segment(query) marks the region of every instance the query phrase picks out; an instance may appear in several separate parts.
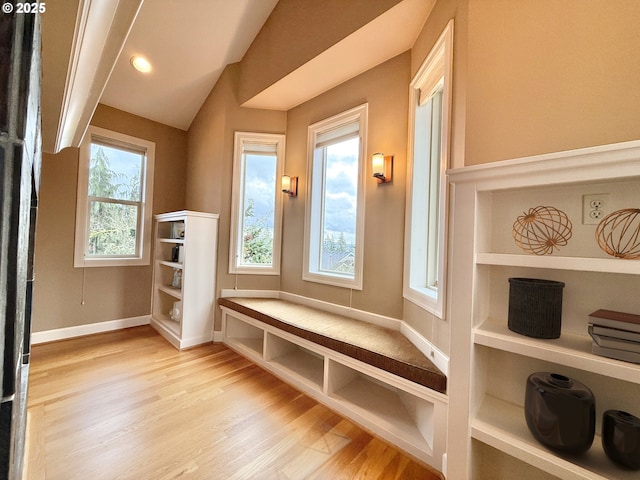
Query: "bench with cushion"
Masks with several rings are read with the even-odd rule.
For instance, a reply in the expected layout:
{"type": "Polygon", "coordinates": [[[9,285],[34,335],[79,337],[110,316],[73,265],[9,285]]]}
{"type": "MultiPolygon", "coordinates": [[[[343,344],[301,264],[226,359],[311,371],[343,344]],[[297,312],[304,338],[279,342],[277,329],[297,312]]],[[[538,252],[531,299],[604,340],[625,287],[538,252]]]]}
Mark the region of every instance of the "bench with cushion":
{"type": "Polygon", "coordinates": [[[222,311],[222,336],[224,343],[267,370],[410,454],[439,470],[443,469],[446,447],[448,399],[446,394],[447,376],[398,329],[383,327],[395,322],[362,312],[353,312],[359,318],[371,318],[372,323],[347,316],[350,312],[340,315],[340,307],[321,304],[327,309],[313,308],[310,300],[301,298],[299,302],[283,299],[281,292],[274,298],[231,297],[227,294],[218,300],[222,311]]]}
{"type": "Polygon", "coordinates": [[[434,364],[399,331],[299,304],[275,298],[235,298],[219,298],[219,305],[247,316],[312,342],[421,385],[442,393],[446,391],[447,378],[434,364]]]}

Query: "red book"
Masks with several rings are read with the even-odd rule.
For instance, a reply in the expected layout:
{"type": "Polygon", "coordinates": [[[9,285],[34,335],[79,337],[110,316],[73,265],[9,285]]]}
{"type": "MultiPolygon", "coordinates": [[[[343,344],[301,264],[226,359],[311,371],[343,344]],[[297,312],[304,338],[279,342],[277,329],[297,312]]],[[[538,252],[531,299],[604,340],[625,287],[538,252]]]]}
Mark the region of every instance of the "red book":
{"type": "Polygon", "coordinates": [[[640,333],[640,315],[601,309],[590,314],[591,323],[595,325],[630,331],[640,333]]]}

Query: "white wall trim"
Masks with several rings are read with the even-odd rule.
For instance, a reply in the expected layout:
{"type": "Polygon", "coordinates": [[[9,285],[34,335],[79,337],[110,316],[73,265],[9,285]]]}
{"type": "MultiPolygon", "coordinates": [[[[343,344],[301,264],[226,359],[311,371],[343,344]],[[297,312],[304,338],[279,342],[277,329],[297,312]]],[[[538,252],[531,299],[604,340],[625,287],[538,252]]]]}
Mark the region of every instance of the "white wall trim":
{"type": "Polygon", "coordinates": [[[278,298],[299,304],[315,308],[332,313],[359,320],[398,331],[400,331],[402,321],[400,320],[373,313],[315,299],[286,292],[281,291],[278,298]]]}
{"type": "Polygon", "coordinates": [[[430,360],[448,377],[449,375],[449,357],[436,347],[428,340],[421,335],[412,327],[402,320],[401,333],[430,360]]]}
{"type": "Polygon", "coordinates": [[[549,153],[453,169],[446,171],[452,184],[475,183],[478,191],[528,187],[536,185],[555,185],[565,183],[572,183],[614,180],[625,177],[637,176],[640,154],[640,140],[549,153]]]}
{"type": "Polygon", "coordinates": [[[39,332],[33,332],[31,335],[31,342],[33,345],[72,338],[121,329],[150,324],[150,315],[143,315],[145,316],[134,317],[90,324],[62,328],[39,332]]]}
{"type": "Polygon", "coordinates": [[[55,153],[69,146],[77,147],[80,143],[93,114],[142,4],[142,0],[130,0],[114,2],[101,2],[86,0],[81,0],[79,4],[71,55],[66,78],[63,101],[56,138],[55,153]]]}
{"type": "Polygon", "coordinates": [[[220,298],[240,297],[249,298],[280,298],[280,292],[276,290],[255,290],[233,289],[221,289],[220,298]]]}

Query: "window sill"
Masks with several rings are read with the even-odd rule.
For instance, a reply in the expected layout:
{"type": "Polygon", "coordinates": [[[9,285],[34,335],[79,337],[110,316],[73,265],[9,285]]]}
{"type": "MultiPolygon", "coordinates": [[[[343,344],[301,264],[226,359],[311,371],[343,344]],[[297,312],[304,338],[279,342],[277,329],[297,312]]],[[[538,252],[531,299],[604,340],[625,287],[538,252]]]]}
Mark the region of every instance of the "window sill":
{"type": "Polygon", "coordinates": [[[229,268],[229,274],[240,275],[269,275],[276,276],[280,275],[280,270],[269,266],[259,267],[261,266],[245,267],[229,268]]]}
{"type": "Polygon", "coordinates": [[[430,313],[443,321],[445,317],[443,309],[443,302],[438,296],[438,291],[425,288],[422,289],[410,288],[408,289],[404,289],[403,293],[403,297],[407,300],[430,313]]]}
{"type": "Polygon", "coordinates": [[[86,259],[74,262],[74,268],[101,267],[114,267],[137,266],[147,266],[151,264],[149,258],[101,258],[99,259],[86,259]]]}
{"type": "Polygon", "coordinates": [[[343,276],[331,275],[312,272],[305,272],[303,275],[303,280],[306,281],[330,285],[357,290],[362,290],[362,280],[357,278],[351,278],[343,276]]]}

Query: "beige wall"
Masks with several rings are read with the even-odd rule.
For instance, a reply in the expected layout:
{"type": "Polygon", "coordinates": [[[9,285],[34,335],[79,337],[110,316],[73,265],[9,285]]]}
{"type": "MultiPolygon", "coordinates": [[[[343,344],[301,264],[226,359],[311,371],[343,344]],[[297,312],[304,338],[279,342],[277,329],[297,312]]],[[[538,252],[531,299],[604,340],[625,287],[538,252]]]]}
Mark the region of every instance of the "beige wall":
{"type": "Polygon", "coordinates": [[[287,122],[286,173],[300,177],[298,197],[285,202],[281,290],[348,306],[352,294],[351,307],[397,318],[402,317],[402,267],[403,237],[404,217],[407,134],[407,114],[410,56],[407,52],[289,111],[287,122]],[[367,159],[376,151],[394,155],[393,183],[379,185],[372,176],[370,161],[366,161],[365,196],[364,282],[362,291],[334,287],[302,280],[302,267],[305,206],[307,190],[307,129],[309,125],[364,103],[368,103],[367,159]]]}
{"type": "MultiPolygon", "coordinates": [[[[243,108],[238,105],[236,94],[238,82],[239,64],[232,64],[227,67],[192,123],[188,133],[188,151],[189,159],[187,173],[186,206],[190,210],[220,214],[219,225],[217,281],[216,289],[219,293],[220,288],[265,289],[279,290],[280,277],[271,275],[230,275],[228,267],[234,136],[234,131],[242,131],[268,133],[284,133],[286,129],[286,112],[243,108]]],[[[215,329],[220,330],[220,310],[216,309],[215,329]]]]}
{"type": "MultiPolygon", "coordinates": [[[[401,297],[408,103],[408,84],[449,20],[454,19],[454,63],[452,137],[453,165],[469,165],[534,154],[640,138],[640,68],[635,47],[640,44],[640,3],[628,0],[592,0],[586,9],[583,0],[438,0],[411,50],[287,112],[246,109],[239,104],[380,13],[396,4],[398,0],[360,1],[336,23],[324,19],[311,1],[302,9],[298,1],[282,0],[240,64],[229,65],[205,102],[187,134],[101,106],[93,123],[163,143],[162,166],[156,169],[155,212],[184,208],[220,214],[218,287],[280,289],[404,319],[444,351],[450,352],[449,327],[401,297]],[[306,137],[309,124],[368,101],[370,129],[367,151],[382,150],[395,155],[393,184],[380,186],[367,179],[365,233],[365,278],[362,292],[302,282],[302,245],[306,183],[306,137]],[[285,200],[282,277],[227,274],[233,145],[233,132],[238,130],[287,134],[286,173],[300,177],[300,196],[285,200]]],[[[81,309],[82,270],[71,268],[77,151],[67,150],[56,156],[45,156],[37,251],[36,330],[148,314],[150,273],[141,269],[86,269],[85,298],[96,297],[81,309]]],[[[341,2],[331,0],[325,7],[330,10],[341,2]]],[[[456,301],[454,285],[448,300],[456,301]]]]}
{"type": "MultiPolygon", "coordinates": [[[[220,213],[220,225],[218,257],[218,288],[277,289],[349,306],[350,290],[302,281],[302,245],[306,188],[307,128],[310,124],[366,102],[369,106],[368,152],[379,151],[395,155],[393,184],[378,186],[367,164],[364,273],[364,290],[352,292],[351,303],[353,307],[395,317],[402,317],[402,236],[397,234],[404,226],[407,129],[407,111],[410,56],[407,52],[324,94],[288,112],[248,109],[238,106],[235,95],[239,71],[237,64],[229,66],[213,90],[190,128],[188,145],[189,157],[187,193],[187,209],[220,213]],[[228,251],[231,199],[231,187],[234,131],[250,131],[286,134],[285,172],[300,179],[298,198],[285,198],[284,213],[282,276],[228,275],[228,251]]],[[[216,328],[220,326],[218,313],[216,328]]]]}
{"type": "MultiPolygon", "coordinates": [[[[33,331],[37,332],[146,315],[150,313],[151,283],[151,267],[117,267],[73,268],[73,258],[78,161],[78,149],[68,148],[56,155],[44,154],[43,158],[35,252],[35,281],[33,323],[33,331]]],[[[185,172],[187,136],[186,132],[162,125],[100,104],[92,120],[93,125],[153,141],[156,145],[153,213],[184,209],[186,176],[185,172]]]]}
{"type": "Polygon", "coordinates": [[[627,0],[535,0],[469,0],[468,82],[466,163],[470,165],[530,155],[631,140],[640,138],[640,64],[637,53],[640,42],[640,2],[627,0]]]}
{"type": "Polygon", "coordinates": [[[242,73],[239,82],[239,102],[243,103],[341,40],[401,1],[399,0],[340,0],[280,0],[244,57],[241,64],[242,73]]]}

